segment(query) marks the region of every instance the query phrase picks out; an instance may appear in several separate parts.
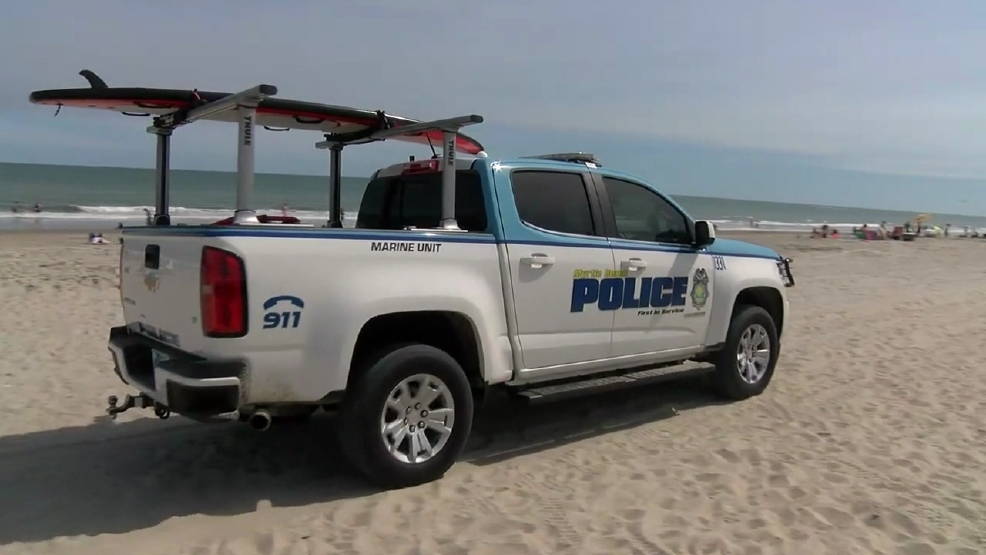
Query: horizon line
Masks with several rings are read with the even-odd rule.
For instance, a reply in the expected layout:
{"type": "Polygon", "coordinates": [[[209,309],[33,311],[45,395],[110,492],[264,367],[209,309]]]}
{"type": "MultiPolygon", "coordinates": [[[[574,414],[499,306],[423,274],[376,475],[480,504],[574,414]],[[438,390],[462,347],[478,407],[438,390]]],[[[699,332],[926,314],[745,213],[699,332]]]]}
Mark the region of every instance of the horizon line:
{"type": "MultiPolygon", "coordinates": [[[[762,199],[739,198],[667,193],[670,197],[678,197],[746,202],[759,202],[809,207],[868,210],[890,212],[906,213],[912,210],[889,209],[864,206],[817,204],[789,201],[782,202],[762,199]]],[[[82,167],[96,169],[110,169],[156,171],[154,167],[118,166],[54,163],[42,164],[30,162],[16,162],[0,160],[0,164],[40,166],[75,167],[82,167]]],[[[307,177],[329,177],[329,173],[321,174],[289,173],[255,172],[255,175],[307,177]]],[[[171,171],[229,174],[236,174],[236,171],[207,169],[175,168],[171,167],[171,171]]],[[[986,218],[986,215],[921,211],[914,209],[913,211],[918,214],[925,213],[942,216],[953,216],[979,218],[986,218]]],[[[363,176],[344,175],[343,178],[370,180],[370,176],[363,176]]]]}

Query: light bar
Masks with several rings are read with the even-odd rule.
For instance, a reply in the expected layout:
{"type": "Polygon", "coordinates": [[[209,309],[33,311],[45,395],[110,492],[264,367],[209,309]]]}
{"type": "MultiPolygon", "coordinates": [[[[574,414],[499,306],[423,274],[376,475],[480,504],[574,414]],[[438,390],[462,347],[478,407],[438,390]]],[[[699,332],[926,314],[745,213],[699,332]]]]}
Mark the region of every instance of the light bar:
{"type": "Polygon", "coordinates": [[[174,128],[186,124],[224,112],[233,110],[240,106],[256,108],[266,97],[276,95],[278,89],[272,85],[261,84],[252,88],[236,93],[191,109],[186,112],[178,111],[162,115],[155,118],[156,125],[147,128],[148,133],[157,133],[162,129],[174,128]]]}

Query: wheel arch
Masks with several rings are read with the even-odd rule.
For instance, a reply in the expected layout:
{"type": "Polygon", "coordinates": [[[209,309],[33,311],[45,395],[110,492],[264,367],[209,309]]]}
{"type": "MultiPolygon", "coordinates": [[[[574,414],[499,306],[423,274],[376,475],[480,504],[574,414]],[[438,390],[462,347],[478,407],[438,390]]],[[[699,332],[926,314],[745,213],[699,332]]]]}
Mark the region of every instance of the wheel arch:
{"type": "Polygon", "coordinates": [[[775,326],[779,338],[785,325],[784,302],[781,292],[775,288],[767,286],[751,286],[743,289],[736,295],[730,317],[731,321],[743,306],[757,306],[764,309],[770,316],[775,326]]]}
{"type": "Polygon", "coordinates": [[[386,345],[408,342],[426,344],[445,351],[459,363],[474,391],[481,391],[484,386],[483,350],[477,325],[469,316],[461,312],[445,310],[423,310],[394,312],[374,316],[363,324],[357,337],[350,363],[347,390],[358,379],[362,360],[386,345]]]}

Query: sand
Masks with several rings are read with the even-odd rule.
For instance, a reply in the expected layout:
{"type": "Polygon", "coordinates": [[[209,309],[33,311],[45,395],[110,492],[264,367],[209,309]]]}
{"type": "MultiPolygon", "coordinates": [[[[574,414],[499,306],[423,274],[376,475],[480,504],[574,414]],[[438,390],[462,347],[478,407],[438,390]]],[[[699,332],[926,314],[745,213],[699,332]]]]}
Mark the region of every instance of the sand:
{"type": "Polygon", "coordinates": [[[495,405],[481,415],[464,460],[439,482],[401,491],[376,492],[344,468],[331,437],[331,417],[259,434],[239,425],[198,425],[176,418],[161,422],[145,411],[131,411],[112,424],[102,416],[107,394],[128,392],[112,373],[105,343],[109,327],[120,322],[116,245],[85,245],[85,234],[0,233],[0,554],[400,554],[785,554],[973,554],[986,552],[986,311],[986,239],[926,239],[914,243],[823,240],[779,234],[750,234],[794,258],[799,285],[790,291],[793,312],[775,378],[765,395],[742,403],[720,404],[696,383],[644,389],[517,412],[495,405]]]}

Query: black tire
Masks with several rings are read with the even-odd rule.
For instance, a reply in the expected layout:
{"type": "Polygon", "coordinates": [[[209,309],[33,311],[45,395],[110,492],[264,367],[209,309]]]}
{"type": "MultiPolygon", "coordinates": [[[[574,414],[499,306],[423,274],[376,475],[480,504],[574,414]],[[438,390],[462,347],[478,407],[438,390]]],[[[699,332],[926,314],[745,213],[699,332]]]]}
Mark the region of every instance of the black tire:
{"type": "Polygon", "coordinates": [[[405,343],[386,347],[375,353],[353,368],[355,379],[351,383],[338,413],[338,427],[339,443],[350,464],[372,482],[386,489],[396,489],[427,483],[441,478],[454,463],[464,448],[470,432],[473,418],[474,402],[469,382],[464,372],[455,359],[445,352],[429,345],[405,343]],[[388,452],[381,437],[380,421],[388,396],[400,382],[416,374],[429,374],[441,380],[448,387],[455,409],[455,419],[449,439],[441,450],[430,459],[422,463],[410,464],[398,460],[388,452]]]}
{"type": "Polygon", "coordinates": [[[718,394],[730,400],[741,400],[760,395],[767,387],[773,375],[779,352],[779,343],[775,324],[769,313],[759,306],[744,305],[736,308],[728,330],[725,346],[716,359],[716,370],[711,377],[711,384],[718,394]],[[766,371],[756,383],[750,383],[742,378],[737,361],[737,352],[742,334],[752,325],[761,325],[766,332],[770,343],[770,357],[766,371]]]}

